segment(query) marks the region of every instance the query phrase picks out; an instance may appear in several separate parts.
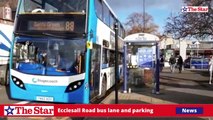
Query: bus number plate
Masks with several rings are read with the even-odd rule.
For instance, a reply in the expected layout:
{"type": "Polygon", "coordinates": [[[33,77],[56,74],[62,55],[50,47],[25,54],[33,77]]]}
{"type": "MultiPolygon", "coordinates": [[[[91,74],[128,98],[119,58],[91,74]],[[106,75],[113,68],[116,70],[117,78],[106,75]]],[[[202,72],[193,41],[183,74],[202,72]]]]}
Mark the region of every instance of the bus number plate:
{"type": "Polygon", "coordinates": [[[36,99],[38,101],[48,101],[53,102],[53,97],[47,97],[41,96],[37,96],[36,99]]]}

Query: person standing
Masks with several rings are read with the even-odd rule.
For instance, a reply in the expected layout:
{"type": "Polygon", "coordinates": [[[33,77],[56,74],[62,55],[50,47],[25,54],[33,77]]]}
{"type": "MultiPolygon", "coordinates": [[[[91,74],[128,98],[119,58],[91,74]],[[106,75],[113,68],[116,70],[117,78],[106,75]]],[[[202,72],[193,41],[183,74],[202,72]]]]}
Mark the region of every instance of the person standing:
{"type": "Polygon", "coordinates": [[[209,62],[209,69],[210,75],[209,84],[211,84],[212,78],[213,65],[213,56],[212,56],[209,62]]]}
{"type": "Polygon", "coordinates": [[[181,56],[179,55],[177,63],[178,64],[179,72],[180,74],[182,72],[183,60],[181,56]]]}
{"type": "Polygon", "coordinates": [[[162,72],[164,65],[164,59],[163,55],[161,55],[160,60],[160,72],[162,72]]]}
{"type": "Polygon", "coordinates": [[[174,56],[172,54],[169,60],[170,68],[170,69],[173,74],[175,70],[175,68],[176,60],[174,56]]]}

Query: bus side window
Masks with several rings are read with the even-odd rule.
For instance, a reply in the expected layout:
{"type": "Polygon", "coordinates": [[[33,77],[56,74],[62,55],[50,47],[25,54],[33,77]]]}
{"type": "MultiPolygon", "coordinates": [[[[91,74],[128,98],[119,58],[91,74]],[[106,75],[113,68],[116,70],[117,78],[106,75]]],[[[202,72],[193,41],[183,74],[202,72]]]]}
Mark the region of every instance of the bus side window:
{"type": "Polygon", "coordinates": [[[115,65],[115,56],[114,51],[110,51],[110,56],[109,63],[109,67],[114,67],[115,65]]]}
{"type": "Polygon", "coordinates": [[[75,70],[77,73],[81,73],[85,72],[85,67],[84,69],[85,64],[84,59],[85,61],[85,54],[80,52],[80,50],[76,55],[76,59],[72,66],[71,67],[72,70],[70,70],[74,72],[75,70]]]}
{"type": "Polygon", "coordinates": [[[85,55],[83,53],[79,53],[81,54],[78,54],[77,60],[78,72],[79,73],[83,73],[85,71],[84,68],[85,70],[84,66],[85,62],[84,64],[85,55]]]}
{"type": "Polygon", "coordinates": [[[119,65],[122,65],[123,58],[122,53],[119,53],[118,56],[118,61],[119,65]]]}
{"type": "Polygon", "coordinates": [[[103,48],[102,61],[102,68],[106,68],[109,67],[109,61],[108,54],[108,50],[104,48],[103,48]]]}

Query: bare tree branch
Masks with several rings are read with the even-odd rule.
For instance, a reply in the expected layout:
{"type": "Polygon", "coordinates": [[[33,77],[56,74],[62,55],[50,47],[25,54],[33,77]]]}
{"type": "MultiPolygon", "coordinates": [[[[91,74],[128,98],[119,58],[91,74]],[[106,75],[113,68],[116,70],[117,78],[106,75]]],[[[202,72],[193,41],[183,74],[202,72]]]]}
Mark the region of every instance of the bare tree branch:
{"type": "Polygon", "coordinates": [[[211,37],[213,38],[213,8],[212,10],[213,4],[213,0],[185,0],[185,4],[187,5],[194,6],[208,6],[209,11],[206,13],[182,13],[177,16],[170,16],[165,27],[165,33],[168,34],[174,34],[172,35],[176,38],[183,38],[188,37],[201,38],[203,39],[211,37]]]}
{"type": "Polygon", "coordinates": [[[149,33],[158,34],[158,27],[157,25],[153,23],[153,19],[152,16],[146,13],[145,16],[145,21],[144,18],[143,13],[133,13],[127,18],[127,22],[125,23],[127,30],[127,34],[130,34],[142,32],[149,33]],[[145,23],[145,29],[144,26],[144,21],[145,23]]]}

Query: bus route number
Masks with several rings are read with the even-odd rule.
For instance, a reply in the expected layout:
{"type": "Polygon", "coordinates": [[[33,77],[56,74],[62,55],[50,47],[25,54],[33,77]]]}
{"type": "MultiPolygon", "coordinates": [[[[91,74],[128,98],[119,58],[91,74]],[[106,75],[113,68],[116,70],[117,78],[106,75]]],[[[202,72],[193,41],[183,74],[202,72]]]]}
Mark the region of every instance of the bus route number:
{"type": "Polygon", "coordinates": [[[72,21],[67,21],[66,24],[66,29],[65,27],[66,31],[74,31],[74,22],[72,21]]]}

